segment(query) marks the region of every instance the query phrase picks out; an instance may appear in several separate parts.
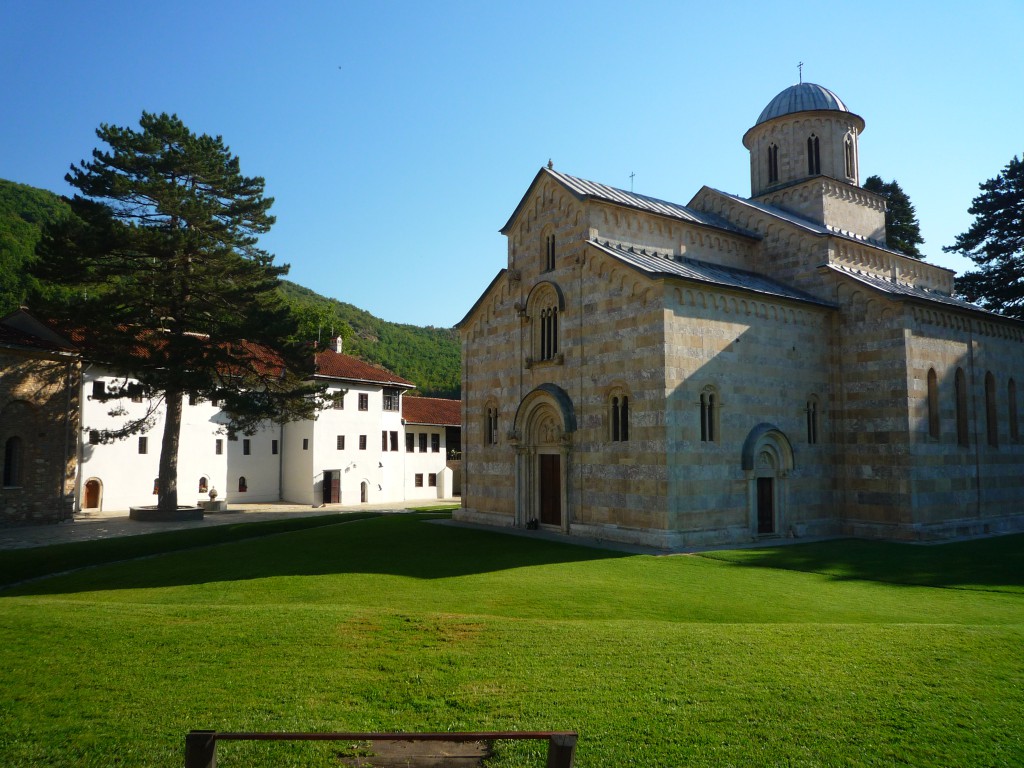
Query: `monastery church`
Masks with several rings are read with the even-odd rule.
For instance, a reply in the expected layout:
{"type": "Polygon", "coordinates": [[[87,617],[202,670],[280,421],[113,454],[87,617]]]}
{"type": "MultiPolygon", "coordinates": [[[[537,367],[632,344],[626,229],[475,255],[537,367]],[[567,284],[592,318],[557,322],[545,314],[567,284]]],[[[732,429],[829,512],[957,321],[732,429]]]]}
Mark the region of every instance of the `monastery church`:
{"type": "Polygon", "coordinates": [[[669,550],[780,537],[837,536],[923,540],[1024,530],[1024,446],[1021,442],[1017,382],[1024,380],[1024,323],[982,310],[953,296],[953,273],[886,248],[885,199],[860,187],[858,140],[866,123],[827,88],[805,82],[786,89],[769,102],[742,140],[750,156],[750,198],[704,186],[683,206],[541,168],[501,232],[508,237],[508,261],[460,323],[463,362],[463,505],[455,518],[498,526],[536,527],[669,550]]]}

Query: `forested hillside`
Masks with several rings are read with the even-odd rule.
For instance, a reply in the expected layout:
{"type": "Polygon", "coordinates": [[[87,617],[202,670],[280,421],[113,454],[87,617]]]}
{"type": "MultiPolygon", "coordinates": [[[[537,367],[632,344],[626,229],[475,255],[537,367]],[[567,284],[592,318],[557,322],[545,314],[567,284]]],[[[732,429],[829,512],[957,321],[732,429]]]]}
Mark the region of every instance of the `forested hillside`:
{"type": "Polygon", "coordinates": [[[70,209],[60,197],[48,191],[0,179],[0,317],[18,308],[28,295],[30,284],[27,274],[27,264],[33,253],[40,236],[42,224],[67,215],[70,209]]]}
{"type": "MultiPolygon", "coordinates": [[[[342,335],[345,340],[345,352],[382,366],[417,384],[414,394],[458,398],[460,394],[460,348],[456,332],[452,329],[395,324],[378,318],[353,305],[323,296],[289,281],[283,281],[282,296],[299,318],[302,335],[312,341],[321,340],[325,345],[332,333],[342,335]]],[[[26,269],[45,223],[68,214],[69,208],[62,198],[48,191],[0,179],[0,316],[5,315],[24,303],[32,288],[26,269]]]]}

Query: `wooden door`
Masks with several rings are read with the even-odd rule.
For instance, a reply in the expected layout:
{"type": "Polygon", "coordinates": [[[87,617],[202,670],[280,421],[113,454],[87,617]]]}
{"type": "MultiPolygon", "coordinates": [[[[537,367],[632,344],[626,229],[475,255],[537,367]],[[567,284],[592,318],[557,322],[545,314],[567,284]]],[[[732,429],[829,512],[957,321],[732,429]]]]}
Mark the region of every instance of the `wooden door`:
{"type": "Polygon", "coordinates": [[[100,484],[98,480],[92,479],[86,483],[85,490],[85,499],[84,508],[91,509],[95,509],[99,507],[100,503],[100,484]]]}
{"type": "Polygon", "coordinates": [[[332,471],[324,471],[322,501],[325,504],[335,504],[340,503],[340,472],[332,471]]]}
{"type": "Polygon", "coordinates": [[[556,454],[543,454],[539,455],[540,465],[540,523],[560,526],[562,521],[561,510],[560,455],[556,454]]]}
{"type": "Polygon", "coordinates": [[[757,534],[771,534],[775,532],[774,517],[774,479],[769,477],[757,478],[757,534]]]}

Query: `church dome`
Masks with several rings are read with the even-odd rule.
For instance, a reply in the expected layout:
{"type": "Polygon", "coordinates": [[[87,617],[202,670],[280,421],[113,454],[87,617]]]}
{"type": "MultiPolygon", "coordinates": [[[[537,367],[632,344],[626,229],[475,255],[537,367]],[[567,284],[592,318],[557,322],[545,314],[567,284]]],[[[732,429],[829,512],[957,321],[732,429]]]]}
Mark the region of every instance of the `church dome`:
{"type": "Polygon", "coordinates": [[[761,113],[755,125],[789,114],[808,111],[829,111],[850,112],[841,99],[833,92],[819,85],[811,83],[800,83],[784,90],[771,100],[761,113]]]}

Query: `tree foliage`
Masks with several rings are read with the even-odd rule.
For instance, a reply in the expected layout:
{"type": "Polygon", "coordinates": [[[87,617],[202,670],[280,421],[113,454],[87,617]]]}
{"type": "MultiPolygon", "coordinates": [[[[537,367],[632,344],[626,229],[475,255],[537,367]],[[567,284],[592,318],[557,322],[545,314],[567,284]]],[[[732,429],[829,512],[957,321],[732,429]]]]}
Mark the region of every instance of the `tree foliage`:
{"type": "Polygon", "coordinates": [[[964,274],[957,279],[957,290],[969,300],[987,309],[1024,320],[1024,164],[1016,155],[999,175],[980,184],[981,194],[975,197],[968,212],[976,217],[968,231],[957,236],[953,245],[944,247],[943,251],[958,253],[970,258],[979,268],[964,274]]]}
{"type": "Polygon", "coordinates": [[[884,197],[887,204],[886,219],[886,239],[888,247],[914,258],[923,259],[923,255],[918,248],[924,241],[920,233],[920,227],[914,206],[909,197],[900,186],[897,181],[885,182],[878,175],[872,175],[865,180],[863,188],[884,197]]]}
{"type": "Polygon", "coordinates": [[[68,205],[58,196],[48,191],[0,179],[0,317],[17,309],[26,299],[31,287],[28,270],[44,224],[66,217],[69,213],[68,205]]]}
{"type": "MultiPolygon", "coordinates": [[[[165,415],[159,470],[159,507],[172,510],[177,504],[177,453],[184,396],[224,401],[230,430],[251,432],[268,419],[281,420],[311,416],[310,386],[303,383],[312,360],[307,347],[296,344],[296,326],[277,289],[288,267],[275,265],[271,255],[257,248],[258,236],[270,230],[272,198],[263,197],[264,179],[245,176],[221,137],[193,134],[176,115],[142,113],[139,130],[102,124],[96,133],[110,150],[94,149],[91,160],[72,166],[65,180],[80,192],[70,202],[72,216],[47,227],[37,249],[40,257],[33,270],[47,286],[61,286],[71,294],[43,290],[38,298],[44,315],[79,332],[92,358],[137,381],[142,390],[115,386],[107,395],[115,399],[141,394],[162,403],[165,415]]],[[[130,420],[113,436],[120,437],[145,429],[152,420],[142,417],[130,420]]]]}

